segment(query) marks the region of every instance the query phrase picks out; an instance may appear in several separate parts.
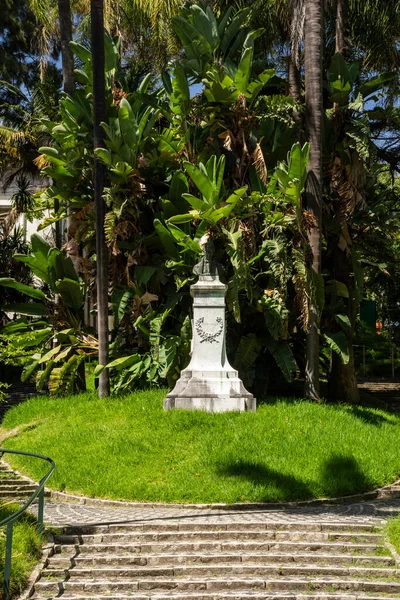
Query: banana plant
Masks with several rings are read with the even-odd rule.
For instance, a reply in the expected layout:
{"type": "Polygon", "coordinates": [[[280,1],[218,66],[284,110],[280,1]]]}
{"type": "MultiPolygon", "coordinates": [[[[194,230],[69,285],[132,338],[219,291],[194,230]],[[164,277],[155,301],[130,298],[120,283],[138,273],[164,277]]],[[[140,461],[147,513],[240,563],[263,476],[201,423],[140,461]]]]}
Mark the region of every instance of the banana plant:
{"type": "Polygon", "coordinates": [[[310,148],[309,142],[301,146],[298,142],[292,146],[287,156],[287,162],[279,162],[276,168],[271,184],[270,191],[275,191],[277,183],[278,188],[283,194],[286,200],[298,208],[301,204],[302,195],[304,191],[307,177],[307,170],[310,148]]]}
{"type": "MultiPolygon", "coordinates": [[[[52,138],[52,145],[39,148],[40,155],[36,160],[36,164],[41,167],[42,172],[53,182],[40,196],[45,206],[60,204],[59,210],[44,220],[40,228],[41,230],[66,217],[67,204],[79,223],[85,218],[90,223],[90,211],[93,215],[92,193],[93,135],[93,93],[92,58],[91,51],[80,44],[72,42],[71,47],[81,66],[74,71],[77,86],[72,95],[64,94],[60,103],[61,122],[45,121],[43,125],[52,138]]],[[[105,31],[105,50],[106,104],[107,119],[116,117],[117,109],[113,101],[112,89],[119,60],[119,41],[114,39],[105,31]]]]}
{"type": "Polygon", "coordinates": [[[36,382],[39,390],[48,382],[50,393],[54,395],[67,394],[84,385],[84,379],[81,368],[86,356],[97,352],[97,340],[84,330],[82,319],[85,289],[79,280],[71,259],[62,251],[50,246],[41,236],[34,234],[31,238],[32,250],[30,254],[15,254],[14,258],[28,266],[41,284],[41,288],[22,284],[11,278],[0,278],[0,285],[17,290],[27,297],[27,302],[4,305],[2,309],[5,313],[16,315],[17,319],[11,321],[0,330],[0,338],[7,343],[9,352],[30,349],[32,353],[25,365],[22,375],[22,381],[26,381],[36,373],[36,382]]]}
{"type": "Polygon", "coordinates": [[[217,19],[210,7],[199,3],[182,10],[180,14],[172,19],[172,25],[185,50],[185,68],[194,74],[204,75],[214,60],[219,62],[233,59],[245,42],[246,34],[244,27],[250,11],[249,7],[235,12],[231,6],[217,19]]]}
{"type": "MultiPolygon", "coordinates": [[[[163,385],[167,383],[171,388],[178,378],[182,369],[188,364],[190,354],[191,332],[191,323],[188,315],[181,321],[179,335],[172,334],[165,326],[167,320],[172,310],[163,308],[158,313],[142,318],[136,324],[146,334],[149,344],[149,350],[144,352],[136,352],[129,355],[116,358],[106,366],[114,373],[113,393],[127,393],[133,386],[141,388],[151,385],[163,385]]],[[[104,367],[100,365],[95,369],[95,377],[99,376],[104,367]]]]}
{"type": "Polygon", "coordinates": [[[174,17],[172,21],[173,27],[185,50],[185,56],[174,70],[172,83],[165,87],[172,91],[169,93],[174,111],[178,110],[182,113],[190,110],[190,100],[189,87],[185,74],[195,82],[203,84],[205,96],[210,103],[232,104],[242,96],[246,99],[248,106],[252,106],[260,93],[266,86],[279,84],[279,80],[274,69],[266,69],[257,77],[251,80],[255,41],[265,31],[261,29],[248,31],[245,25],[251,9],[243,9],[236,12],[230,6],[217,20],[210,7],[197,4],[181,11],[181,15],[174,17]]]}
{"type": "Polygon", "coordinates": [[[106,143],[106,149],[98,149],[94,151],[109,168],[111,173],[118,182],[126,183],[132,175],[133,171],[137,169],[137,157],[142,148],[143,140],[148,136],[161,112],[166,113],[158,103],[156,96],[147,95],[148,89],[151,79],[151,73],[144,78],[137,92],[126,98],[121,98],[117,116],[110,119],[109,123],[101,123],[107,135],[106,143]],[[154,99],[150,105],[150,98],[154,99]]]}
{"type": "Polygon", "coordinates": [[[237,189],[224,200],[225,192],[223,181],[225,169],[225,156],[221,155],[217,162],[216,155],[212,155],[205,165],[200,162],[198,167],[188,162],[184,162],[183,166],[200,193],[201,198],[195,196],[189,193],[183,193],[182,196],[192,208],[187,214],[176,215],[168,219],[168,223],[175,224],[180,224],[192,221],[199,221],[209,227],[213,227],[222,219],[227,219],[235,208],[239,201],[243,198],[247,191],[247,186],[237,189]]]}

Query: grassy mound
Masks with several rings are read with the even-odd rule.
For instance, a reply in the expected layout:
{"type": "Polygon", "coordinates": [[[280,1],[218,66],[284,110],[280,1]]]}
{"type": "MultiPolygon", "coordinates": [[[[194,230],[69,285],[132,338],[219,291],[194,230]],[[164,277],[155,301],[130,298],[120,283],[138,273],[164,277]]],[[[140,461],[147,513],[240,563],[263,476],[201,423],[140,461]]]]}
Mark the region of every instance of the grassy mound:
{"type": "MultiPolygon", "coordinates": [[[[370,490],[395,480],[400,472],[400,455],[398,448],[400,417],[378,409],[312,403],[307,401],[277,400],[259,406],[257,412],[245,414],[229,413],[214,415],[198,412],[162,412],[163,389],[134,393],[122,398],[98,399],[92,394],[56,399],[45,397],[34,398],[8,412],[3,423],[3,430],[21,426],[19,434],[6,440],[5,446],[52,456],[56,463],[56,470],[49,482],[53,488],[95,497],[143,501],[184,502],[265,502],[307,499],[328,496],[332,497],[370,490]]],[[[37,480],[43,474],[40,462],[16,456],[12,463],[37,480]]]]}
{"type": "MultiPolygon", "coordinates": [[[[34,518],[30,515],[25,513],[14,523],[13,530],[12,564],[11,575],[10,594],[12,598],[16,598],[21,594],[25,587],[32,570],[39,560],[41,555],[41,544],[37,529],[37,524],[34,518]]],[[[0,536],[0,589],[2,592],[4,582],[3,577],[5,554],[5,547],[6,541],[5,528],[2,528],[0,536]]],[[[0,505],[0,521],[6,518],[19,509],[20,505],[0,505]]]]}

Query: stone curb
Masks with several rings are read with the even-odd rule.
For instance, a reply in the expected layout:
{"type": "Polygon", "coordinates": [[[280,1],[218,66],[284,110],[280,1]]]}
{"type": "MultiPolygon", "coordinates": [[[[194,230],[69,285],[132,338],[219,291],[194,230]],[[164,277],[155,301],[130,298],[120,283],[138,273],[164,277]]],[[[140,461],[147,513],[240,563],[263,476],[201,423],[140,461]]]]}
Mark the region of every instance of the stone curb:
{"type": "Polygon", "coordinates": [[[49,560],[54,554],[54,542],[53,537],[50,533],[48,543],[43,547],[42,551],[42,555],[40,561],[36,566],[31,574],[27,583],[27,586],[22,594],[18,598],[18,600],[29,600],[32,595],[34,590],[34,586],[40,578],[42,570],[48,566],[49,560]]]}
{"type": "Polygon", "coordinates": [[[335,498],[326,498],[280,503],[236,503],[232,504],[220,503],[192,504],[139,502],[111,500],[82,496],[46,489],[50,494],[50,498],[68,503],[91,506],[130,508],[150,508],[159,509],[172,508],[198,510],[210,509],[231,510],[254,510],[258,509],[269,510],[283,510],[289,508],[297,508],[318,506],[325,505],[350,504],[364,501],[395,497],[400,497],[400,491],[390,489],[394,486],[400,486],[400,480],[389,485],[370,492],[335,498]]]}
{"type": "MultiPolygon", "coordinates": [[[[302,508],[325,505],[336,505],[357,503],[371,500],[396,498],[400,498],[400,479],[388,485],[369,492],[334,498],[324,498],[301,501],[286,502],[280,503],[235,503],[231,504],[223,503],[169,503],[122,501],[97,498],[71,494],[45,488],[45,491],[48,499],[52,499],[71,504],[106,507],[121,508],[144,508],[165,509],[172,508],[179,509],[202,510],[206,509],[235,510],[284,510],[290,508],[302,508]],[[399,488],[393,491],[392,487],[399,488]]],[[[2,458],[2,462],[15,472],[18,475],[25,480],[38,485],[38,483],[32,480],[15,469],[2,458]]]]}

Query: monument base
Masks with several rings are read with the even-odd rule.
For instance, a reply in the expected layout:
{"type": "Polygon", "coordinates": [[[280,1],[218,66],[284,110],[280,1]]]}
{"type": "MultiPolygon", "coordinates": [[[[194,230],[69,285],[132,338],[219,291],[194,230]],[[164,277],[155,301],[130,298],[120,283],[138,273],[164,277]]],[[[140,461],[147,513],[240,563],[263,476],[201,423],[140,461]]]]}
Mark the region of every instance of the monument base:
{"type": "Polygon", "coordinates": [[[164,410],[178,409],[189,410],[201,410],[213,413],[236,411],[256,411],[256,399],[245,388],[236,371],[230,370],[216,373],[204,372],[183,371],[180,378],[175,387],[167,396],[164,401],[164,410]]]}

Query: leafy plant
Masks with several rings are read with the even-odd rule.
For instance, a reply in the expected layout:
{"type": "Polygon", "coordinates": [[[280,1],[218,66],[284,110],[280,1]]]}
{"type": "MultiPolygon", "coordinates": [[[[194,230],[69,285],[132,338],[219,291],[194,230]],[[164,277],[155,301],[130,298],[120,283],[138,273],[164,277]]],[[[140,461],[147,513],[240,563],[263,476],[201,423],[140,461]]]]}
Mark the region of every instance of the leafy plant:
{"type": "Polygon", "coordinates": [[[50,393],[54,395],[67,394],[80,387],[84,387],[84,371],[79,369],[88,354],[96,354],[97,340],[85,331],[81,313],[84,301],[84,286],[80,283],[71,259],[62,251],[52,247],[42,238],[36,234],[31,237],[31,254],[16,254],[15,259],[28,266],[36,277],[41,280],[42,289],[20,283],[12,278],[0,278],[0,286],[17,290],[28,298],[26,302],[8,304],[2,307],[4,313],[18,315],[0,330],[0,337],[7,345],[8,353],[24,351],[28,354],[21,378],[25,382],[36,373],[36,381],[38,389],[43,389],[44,384],[48,382],[50,393]]]}

